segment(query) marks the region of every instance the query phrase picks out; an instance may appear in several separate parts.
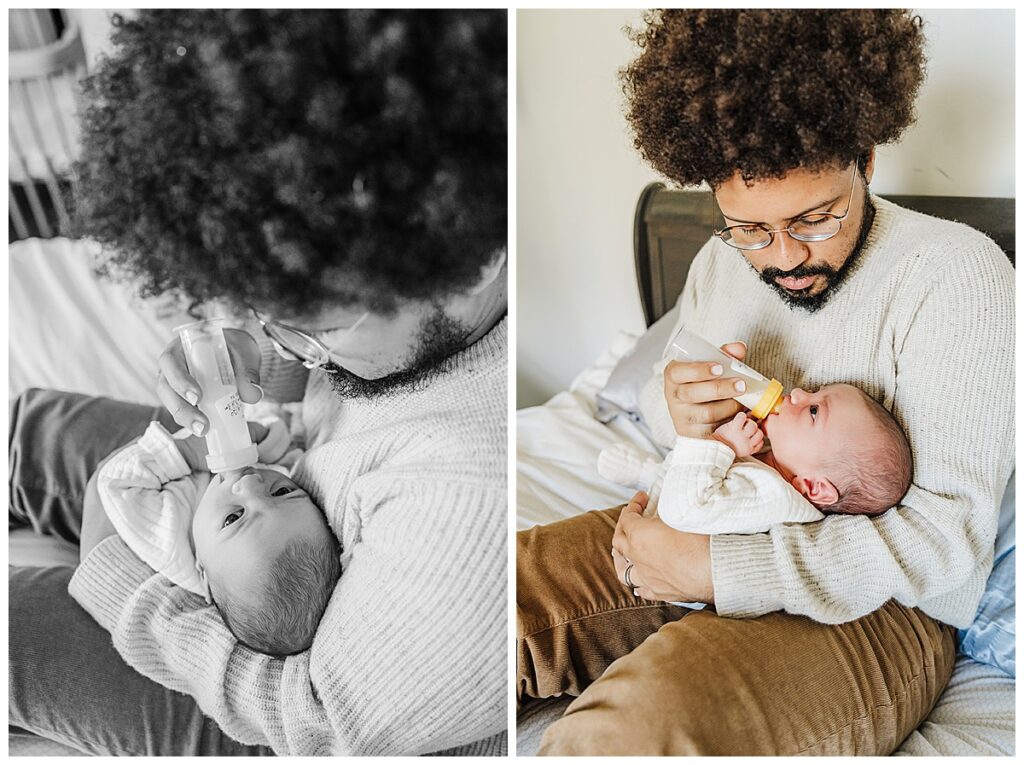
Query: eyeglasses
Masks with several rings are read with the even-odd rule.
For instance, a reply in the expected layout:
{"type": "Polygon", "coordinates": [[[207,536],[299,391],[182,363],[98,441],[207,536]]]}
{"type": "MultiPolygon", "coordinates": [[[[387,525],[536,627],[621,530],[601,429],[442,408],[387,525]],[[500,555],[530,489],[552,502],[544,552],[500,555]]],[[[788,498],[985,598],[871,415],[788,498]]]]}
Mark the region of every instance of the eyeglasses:
{"type": "Polygon", "coordinates": [[[843,220],[847,218],[851,210],[853,194],[856,186],[856,174],[857,166],[855,162],[851,179],[851,189],[846,211],[841,215],[830,213],[816,213],[803,216],[784,228],[772,229],[763,224],[745,224],[727,227],[720,230],[715,230],[714,234],[732,247],[742,250],[760,250],[772,244],[775,234],[785,232],[797,241],[808,242],[819,242],[832,238],[840,231],[843,220]]]}
{"type": "Polygon", "coordinates": [[[360,326],[369,315],[369,311],[365,312],[351,325],[344,327],[338,327],[314,334],[266,317],[255,309],[250,307],[254,315],[261,325],[264,333],[272,342],[278,354],[286,359],[300,361],[308,369],[322,368],[332,361],[333,355],[327,345],[317,338],[316,334],[324,335],[329,333],[342,332],[347,335],[360,326]]]}

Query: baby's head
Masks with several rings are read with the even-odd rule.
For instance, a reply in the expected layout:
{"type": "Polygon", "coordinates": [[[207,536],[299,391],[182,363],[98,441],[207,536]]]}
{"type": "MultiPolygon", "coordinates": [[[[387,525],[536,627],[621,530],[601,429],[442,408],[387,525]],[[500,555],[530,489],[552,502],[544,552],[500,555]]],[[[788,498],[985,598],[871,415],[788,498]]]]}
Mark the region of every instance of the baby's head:
{"type": "Polygon", "coordinates": [[[792,485],[817,507],[827,513],[877,515],[897,504],[909,488],[913,472],[910,446],[900,426],[882,406],[854,386],[843,384],[827,385],[813,394],[795,388],[785,399],[780,412],[769,416],[764,422],[764,429],[771,443],[772,457],[785,475],[792,475],[792,485]]]}
{"type": "Polygon", "coordinates": [[[260,652],[275,655],[295,654],[309,647],[341,572],[338,545],[319,508],[295,482],[276,470],[248,468],[215,475],[196,509],[192,529],[196,558],[206,577],[213,600],[230,630],[239,641],[260,652]]]}

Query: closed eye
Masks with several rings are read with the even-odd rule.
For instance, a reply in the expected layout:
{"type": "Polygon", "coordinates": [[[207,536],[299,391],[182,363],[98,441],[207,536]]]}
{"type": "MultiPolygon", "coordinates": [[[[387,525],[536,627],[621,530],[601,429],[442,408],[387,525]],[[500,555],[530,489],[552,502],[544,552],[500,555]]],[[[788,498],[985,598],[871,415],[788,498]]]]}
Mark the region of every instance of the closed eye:
{"type": "Polygon", "coordinates": [[[832,216],[828,215],[818,215],[816,216],[810,216],[799,219],[798,223],[803,226],[811,227],[821,225],[828,221],[833,220],[832,216]]]}

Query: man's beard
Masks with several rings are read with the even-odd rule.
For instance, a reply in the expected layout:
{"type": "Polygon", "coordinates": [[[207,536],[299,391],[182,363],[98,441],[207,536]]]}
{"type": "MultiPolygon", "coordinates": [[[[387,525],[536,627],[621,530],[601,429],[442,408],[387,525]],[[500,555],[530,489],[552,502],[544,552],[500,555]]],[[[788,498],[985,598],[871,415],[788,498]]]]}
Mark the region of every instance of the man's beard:
{"type": "Polygon", "coordinates": [[[411,361],[406,368],[375,379],[363,378],[332,362],[323,367],[337,396],[345,399],[364,398],[378,398],[401,391],[412,391],[422,387],[433,377],[446,371],[452,356],[466,346],[466,338],[471,334],[469,329],[437,308],[435,313],[423,321],[417,333],[417,349],[411,361]]]}
{"type": "Polygon", "coordinates": [[[787,304],[791,307],[803,309],[810,313],[820,310],[848,276],[861,253],[873,223],[875,210],[865,189],[864,198],[864,213],[858,237],[850,254],[837,270],[825,264],[802,266],[786,271],[770,266],[759,273],[761,279],[775,289],[787,304]],[[804,290],[798,291],[787,290],[776,282],[776,278],[801,278],[823,274],[827,280],[825,288],[816,295],[808,295],[804,290]]]}

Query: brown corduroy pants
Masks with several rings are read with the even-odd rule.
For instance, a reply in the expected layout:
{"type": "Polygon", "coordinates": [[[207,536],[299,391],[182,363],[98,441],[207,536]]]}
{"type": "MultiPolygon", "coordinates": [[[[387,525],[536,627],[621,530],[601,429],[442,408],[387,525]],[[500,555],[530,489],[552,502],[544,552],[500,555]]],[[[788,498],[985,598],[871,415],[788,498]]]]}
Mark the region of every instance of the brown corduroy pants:
{"type": "Polygon", "coordinates": [[[950,677],[955,659],[954,630],[918,611],[891,601],[874,613],[843,625],[826,625],[782,612],[751,619],[732,619],[639,599],[616,579],[609,552],[619,507],[520,532],[517,537],[517,698],[520,703],[565,694],[577,696],[564,715],[544,733],[540,755],[883,755],[891,753],[927,716],[950,677]]]}

